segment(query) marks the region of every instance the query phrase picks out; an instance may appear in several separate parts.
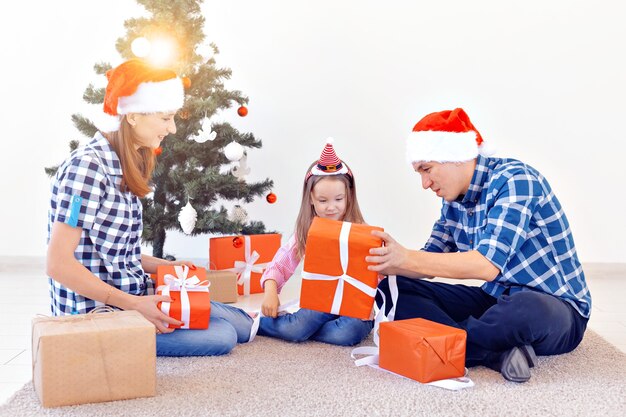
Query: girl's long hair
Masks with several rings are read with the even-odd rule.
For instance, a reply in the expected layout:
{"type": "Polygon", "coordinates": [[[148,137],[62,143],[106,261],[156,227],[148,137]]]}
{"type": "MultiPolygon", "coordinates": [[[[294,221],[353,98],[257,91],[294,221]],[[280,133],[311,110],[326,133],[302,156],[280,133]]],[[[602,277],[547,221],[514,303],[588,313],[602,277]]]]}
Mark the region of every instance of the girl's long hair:
{"type": "MultiPolygon", "coordinates": [[[[320,181],[328,176],[312,175],[304,183],[303,188],[301,205],[296,222],[295,233],[297,248],[297,253],[301,258],[304,256],[308,231],[315,216],[315,211],[311,199],[311,194],[316,184],[320,181]]],[[[364,219],[359,206],[356,194],[356,186],[353,175],[340,174],[330,176],[332,178],[340,180],[344,183],[346,190],[346,211],[343,220],[355,223],[364,223],[364,219]]],[[[317,160],[307,169],[307,174],[317,164],[317,160]]]]}
{"type": "Polygon", "coordinates": [[[150,181],[155,166],[156,160],[153,149],[146,147],[141,147],[135,150],[135,138],[132,129],[125,116],[122,116],[119,129],[105,135],[120,160],[123,175],[121,183],[121,192],[129,191],[141,198],[151,192],[150,181]]]}

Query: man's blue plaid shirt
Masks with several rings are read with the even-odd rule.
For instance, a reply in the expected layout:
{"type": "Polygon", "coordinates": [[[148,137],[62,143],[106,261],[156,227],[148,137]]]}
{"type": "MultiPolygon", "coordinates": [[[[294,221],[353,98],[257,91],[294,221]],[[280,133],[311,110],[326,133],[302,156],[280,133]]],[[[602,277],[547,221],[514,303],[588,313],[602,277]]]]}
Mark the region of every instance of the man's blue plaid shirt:
{"type": "Polygon", "coordinates": [[[508,288],[510,294],[525,290],[534,290],[553,295],[569,303],[584,317],[589,317],[591,309],[591,297],[581,265],[578,259],[570,227],[562,208],[546,179],[535,169],[517,160],[478,156],[476,168],[467,193],[456,201],[448,202],[444,200],[440,218],[435,224],[430,238],[423,249],[430,252],[449,252],[477,250],[500,269],[500,273],[494,280],[483,285],[482,290],[497,298],[508,288]]]}

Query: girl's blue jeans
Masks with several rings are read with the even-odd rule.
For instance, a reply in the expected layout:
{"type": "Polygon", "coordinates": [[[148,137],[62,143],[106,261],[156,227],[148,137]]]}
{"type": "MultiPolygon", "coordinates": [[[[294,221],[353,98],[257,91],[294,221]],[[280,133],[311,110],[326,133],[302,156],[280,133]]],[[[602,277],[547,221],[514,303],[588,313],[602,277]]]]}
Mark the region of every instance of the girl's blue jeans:
{"type": "Polygon", "coordinates": [[[248,341],[253,320],[247,313],[240,309],[217,302],[211,302],[211,315],[208,329],[204,330],[188,329],[177,329],[171,333],[156,335],[157,356],[207,356],[228,354],[238,343],[244,343],[248,341]]]}
{"type": "Polygon", "coordinates": [[[368,321],[305,309],[300,309],[296,313],[280,315],[276,318],[262,317],[259,326],[258,335],[273,337],[293,342],[301,342],[307,340],[313,340],[335,345],[352,346],[362,341],[369,334],[373,327],[373,320],[368,321]]]}

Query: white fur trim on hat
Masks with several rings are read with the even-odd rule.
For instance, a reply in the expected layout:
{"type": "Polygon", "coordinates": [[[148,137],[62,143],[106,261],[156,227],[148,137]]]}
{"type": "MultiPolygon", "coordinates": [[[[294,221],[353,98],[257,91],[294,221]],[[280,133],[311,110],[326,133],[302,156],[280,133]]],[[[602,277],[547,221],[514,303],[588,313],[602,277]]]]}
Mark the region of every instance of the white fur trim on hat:
{"type": "Polygon", "coordinates": [[[91,118],[92,122],[100,132],[105,133],[117,131],[119,128],[121,120],[121,116],[113,116],[100,111],[91,118]]]}
{"type": "Polygon", "coordinates": [[[477,157],[479,153],[478,145],[476,141],[477,135],[475,131],[461,132],[427,131],[420,131],[416,132],[412,132],[407,139],[406,155],[409,163],[418,162],[463,162],[471,160],[477,157]]]}
{"type": "Polygon", "coordinates": [[[342,161],[342,168],[339,170],[330,172],[321,170],[317,167],[317,163],[311,170],[311,174],[313,175],[326,176],[342,174],[346,174],[349,172],[348,169],[347,165],[342,161]]]}
{"type": "Polygon", "coordinates": [[[118,104],[117,113],[121,115],[131,113],[151,113],[176,111],[182,107],[184,103],[184,90],[182,80],[178,77],[163,81],[155,82],[144,82],[139,85],[135,93],[130,96],[119,97],[118,104]]]}

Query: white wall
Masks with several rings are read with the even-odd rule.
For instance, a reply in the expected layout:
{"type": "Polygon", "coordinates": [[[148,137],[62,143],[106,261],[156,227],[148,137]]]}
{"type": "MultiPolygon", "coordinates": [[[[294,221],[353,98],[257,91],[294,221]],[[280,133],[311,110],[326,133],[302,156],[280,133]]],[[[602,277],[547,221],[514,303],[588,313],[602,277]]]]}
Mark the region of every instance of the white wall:
{"type": "MultiPolygon", "coordinates": [[[[334,135],[337,152],[350,163],[356,174],[361,206],[369,223],[383,226],[408,247],[421,247],[438,212],[439,201],[432,193],[421,190],[419,179],[404,163],[404,139],[418,119],[429,112],[463,106],[484,137],[498,146],[498,155],[519,158],[539,169],[549,180],[567,212],[583,262],[622,262],[626,251],[624,209],[625,150],[624,117],[626,89],[624,3],[620,1],[530,0],[525,2],[453,0],[442,2],[343,0],[293,1],[207,1],[204,5],[207,37],[221,48],[218,63],[234,70],[228,87],[241,90],[250,97],[249,117],[224,116],[237,127],[263,139],[263,149],[250,152],[251,179],[274,178],[278,203],[270,205],[263,200],[248,207],[251,216],[288,235],[296,217],[303,170],[318,156],[325,137],[334,135]]],[[[96,80],[91,68],[96,61],[121,62],[114,48],[115,39],[124,34],[123,21],[142,12],[133,0],[67,1],[12,4],[19,11],[0,17],[1,62],[0,67],[0,114],[4,146],[0,154],[0,255],[44,255],[49,181],[42,168],[61,161],[67,154],[67,140],[82,137],[71,125],[70,115],[84,106],[81,97],[86,84],[96,80]]],[[[207,239],[170,234],[165,249],[182,257],[206,257],[207,239]]]]}

